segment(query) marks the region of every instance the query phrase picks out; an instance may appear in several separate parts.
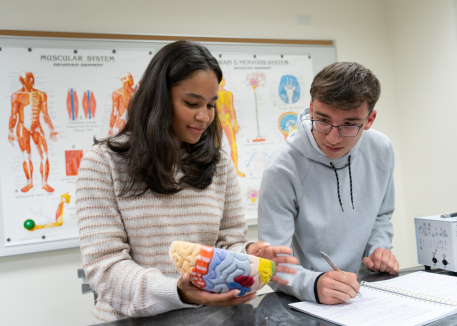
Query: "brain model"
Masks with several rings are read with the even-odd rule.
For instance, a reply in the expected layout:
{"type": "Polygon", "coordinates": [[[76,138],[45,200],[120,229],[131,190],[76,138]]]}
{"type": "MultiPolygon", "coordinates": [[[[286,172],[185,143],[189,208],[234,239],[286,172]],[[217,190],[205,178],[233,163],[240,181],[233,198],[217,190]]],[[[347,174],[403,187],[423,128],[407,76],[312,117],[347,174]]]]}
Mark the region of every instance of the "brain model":
{"type": "Polygon", "coordinates": [[[181,274],[188,273],[193,284],[199,288],[207,291],[219,293],[224,293],[234,289],[240,290],[240,296],[255,292],[267,284],[275,273],[275,265],[272,261],[250,255],[182,241],[173,241],[169,249],[170,258],[173,262],[181,274]]]}

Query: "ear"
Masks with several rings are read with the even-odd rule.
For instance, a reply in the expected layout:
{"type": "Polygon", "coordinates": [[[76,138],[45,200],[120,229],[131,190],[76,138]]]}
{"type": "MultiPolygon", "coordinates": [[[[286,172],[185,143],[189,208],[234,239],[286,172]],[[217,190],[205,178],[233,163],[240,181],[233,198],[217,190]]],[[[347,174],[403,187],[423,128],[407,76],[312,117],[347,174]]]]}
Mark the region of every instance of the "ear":
{"type": "Polygon", "coordinates": [[[373,110],[369,117],[368,116],[367,122],[364,128],[364,130],[366,130],[370,129],[376,118],[377,112],[376,110],[373,110]]]}
{"type": "Polygon", "coordinates": [[[313,109],[312,100],[310,102],[309,113],[311,120],[312,118],[312,113],[313,109]]]}

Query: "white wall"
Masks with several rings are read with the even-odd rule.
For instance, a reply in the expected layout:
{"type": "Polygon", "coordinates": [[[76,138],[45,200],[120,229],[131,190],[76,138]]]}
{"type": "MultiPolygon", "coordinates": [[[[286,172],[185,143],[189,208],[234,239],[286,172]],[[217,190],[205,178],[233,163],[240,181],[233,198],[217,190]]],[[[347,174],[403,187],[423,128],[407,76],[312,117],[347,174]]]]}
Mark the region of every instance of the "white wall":
{"type": "Polygon", "coordinates": [[[412,226],[414,217],[425,216],[457,211],[457,174],[456,170],[457,154],[456,134],[457,110],[457,50],[455,6],[451,0],[428,1],[424,0],[388,0],[388,24],[391,31],[395,74],[396,107],[398,120],[400,152],[402,156],[402,175],[404,184],[405,220],[407,228],[400,236],[415,237],[412,226]]]}
{"type": "MultiPolygon", "coordinates": [[[[79,1],[47,0],[38,1],[26,0],[0,0],[0,29],[44,30],[49,31],[135,33],[264,38],[329,39],[336,41],[338,61],[357,61],[372,69],[382,83],[382,96],[376,108],[378,112],[375,128],[387,134],[394,143],[397,164],[395,174],[397,208],[393,220],[395,228],[394,249],[402,268],[416,265],[415,241],[412,229],[412,217],[455,210],[451,205],[454,193],[449,184],[456,179],[456,173],[452,172],[452,160],[457,154],[453,149],[452,138],[447,136],[455,120],[451,107],[455,101],[453,93],[456,52],[451,1],[361,0],[340,0],[226,1],[212,0],[184,1],[105,0],[79,1]],[[433,131],[429,117],[444,118],[445,131],[433,131]],[[311,25],[296,25],[296,14],[311,15],[311,25]],[[440,140],[439,145],[435,140],[437,136],[440,140]]],[[[76,269],[82,266],[78,249],[73,249],[0,259],[0,305],[1,309],[0,324],[11,325],[83,325],[91,322],[92,295],[82,295],[80,289],[81,280],[76,278],[76,269]]],[[[251,228],[249,236],[255,238],[255,228],[251,228]]]]}
{"type": "Polygon", "coordinates": [[[90,325],[92,319],[91,314],[94,304],[94,298],[92,294],[82,295],[81,288],[82,280],[77,278],[77,269],[82,266],[79,248],[51,252],[0,258],[0,325],[8,326],[12,325],[23,326],[34,325],[38,326],[53,325],[90,325]]]}

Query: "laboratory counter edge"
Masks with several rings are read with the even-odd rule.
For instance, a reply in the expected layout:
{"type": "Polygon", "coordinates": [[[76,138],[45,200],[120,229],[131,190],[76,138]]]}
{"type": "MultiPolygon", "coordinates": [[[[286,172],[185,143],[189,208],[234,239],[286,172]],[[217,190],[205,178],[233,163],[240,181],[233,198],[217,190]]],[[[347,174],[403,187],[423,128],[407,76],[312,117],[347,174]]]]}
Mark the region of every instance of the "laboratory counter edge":
{"type": "MultiPolygon", "coordinates": [[[[336,324],[296,311],[288,307],[288,304],[300,301],[292,296],[279,292],[274,292],[257,296],[256,298],[248,303],[230,307],[209,307],[205,306],[194,309],[184,309],[171,311],[160,315],[137,318],[131,318],[99,324],[101,326],[156,326],[183,325],[187,326],[200,325],[249,326],[253,325],[260,326],[282,326],[289,325],[322,326],[332,326],[336,324]]],[[[365,269],[358,272],[358,281],[374,282],[378,281],[382,281],[420,271],[435,273],[457,277],[454,273],[445,270],[435,269],[424,269],[424,265],[416,267],[400,270],[398,274],[393,276],[383,273],[377,273],[371,272],[365,269]]],[[[444,326],[457,325],[457,314],[448,317],[429,324],[431,326],[444,326]]]]}

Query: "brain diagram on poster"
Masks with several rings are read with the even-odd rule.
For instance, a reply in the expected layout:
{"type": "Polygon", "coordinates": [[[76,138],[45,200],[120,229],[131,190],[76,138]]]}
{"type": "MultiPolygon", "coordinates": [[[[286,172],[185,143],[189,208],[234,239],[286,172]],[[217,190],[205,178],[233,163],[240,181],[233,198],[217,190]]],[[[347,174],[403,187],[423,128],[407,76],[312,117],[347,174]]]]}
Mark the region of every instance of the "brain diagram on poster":
{"type": "Polygon", "coordinates": [[[3,229],[6,246],[74,238],[79,237],[75,206],[75,186],[79,165],[84,153],[93,143],[93,137],[102,138],[117,132],[126,124],[127,104],[138,85],[140,79],[152,56],[151,51],[76,50],[35,48],[2,48],[0,55],[0,98],[1,108],[0,142],[2,150],[0,178],[2,199],[3,229]]]}
{"type": "Polygon", "coordinates": [[[247,219],[257,218],[257,207],[262,173],[272,153],[296,128],[298,114],[309,106],[310,99],[309,90],[313,77],[311,56],[303,55],[234,55],[233,54],[215,54],[223,71],[224,77],[219,87],[219,98],[217,105],[224,133],[223,147],[230,155],[235,167],[240,185],[245,215],[247,219]]]}

